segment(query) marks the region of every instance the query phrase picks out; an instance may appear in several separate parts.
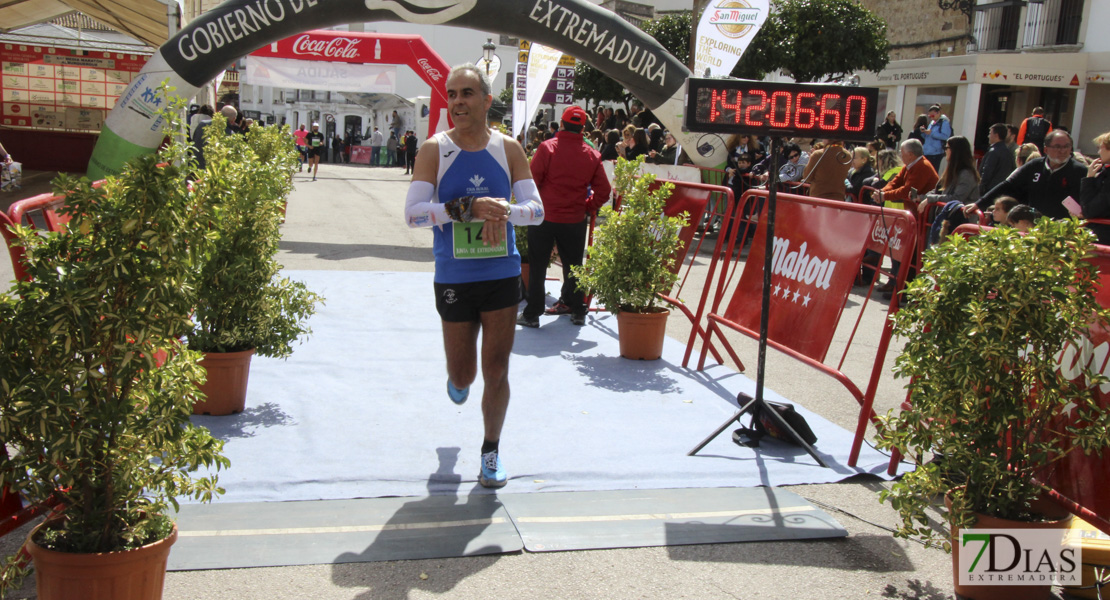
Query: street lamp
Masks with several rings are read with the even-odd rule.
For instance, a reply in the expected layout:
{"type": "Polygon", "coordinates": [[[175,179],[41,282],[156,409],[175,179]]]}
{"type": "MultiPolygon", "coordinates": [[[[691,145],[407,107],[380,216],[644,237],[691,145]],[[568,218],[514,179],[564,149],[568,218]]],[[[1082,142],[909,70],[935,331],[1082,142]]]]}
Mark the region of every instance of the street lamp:
{"type": "Polygon", "coordinates": [[[490,75],[490,69],[496,47],[496,45],[492,43],[492,38],[487,38],[487,43],[483,44],[483,54],[487,79],[490,75]]]}

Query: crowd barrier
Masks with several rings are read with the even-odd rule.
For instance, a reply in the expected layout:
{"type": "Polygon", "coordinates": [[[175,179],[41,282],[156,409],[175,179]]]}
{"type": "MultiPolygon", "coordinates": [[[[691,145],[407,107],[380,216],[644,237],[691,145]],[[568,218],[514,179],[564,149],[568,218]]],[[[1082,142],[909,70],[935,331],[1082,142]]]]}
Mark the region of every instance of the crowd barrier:
{"type": "MultiPolygon", "coordinates": [[[[865,252],[870,250],[902,263],[895,277],[899,288],[905,281],[917,243],[917,221],[910,212],[789,194],[778,194],[772,271],[771,308],[768,326],[768,345],[839,382],[861,406],[848,465],[856,465],[868,422],[876,417],[872,408],[892,332],[892,323],[886,319],[875,351],[869,378],[862,386],[841,370],[851,351],[863,316],[870,306],[878,276],[873,279],[838,360],[827,364],[828,352],[861,267],[865,252]]],[[[749,235],[751,225],[731,228],[726,243],[718,243],[711,262],[705,286],[715,291],[703,296],[705,323],[701,335],[701,350],[697,369],[703,369],[708,355],[718,343],[742,370],[744,365],[724,333],[728,329],[758,340],[765,250],[767,190],[750,190],[743,195],[740,205],[758,207],[754,235],[749,235]],[[739,251],[745,237],[753,240],[746,260],[741,259],[739,251]]],[[[890,313],[897,311],[899,297],[894,293],[887,308],[890,313]]]]}

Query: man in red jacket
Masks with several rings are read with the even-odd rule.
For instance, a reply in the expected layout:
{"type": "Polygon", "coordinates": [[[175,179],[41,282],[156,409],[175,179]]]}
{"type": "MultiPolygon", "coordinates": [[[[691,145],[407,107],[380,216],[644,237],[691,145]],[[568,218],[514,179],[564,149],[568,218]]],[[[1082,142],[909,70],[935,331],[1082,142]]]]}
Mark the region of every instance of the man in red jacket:
{"type": "Polygon", "coordinates": [[[585,110],[577,106],[570,106],[563,112],[560,128],[553,138],[540,144],[530,164],[531,171],[544,202],[545,215],[543,224],[528,227],[528,253],[531,266],[527,294],[527,304],[518,321],[519,325],[535,328],[539,326],[539,315],[545,312],[545,291],[546,265],[554,247],[558,249],[563,268],[564,281],[560,295],[574,325],[584,325],[587,310],[584,293],[579,289],[569,267],[582,264],[588,227],[587,213],[593,214],[609,199],[611,187],[603,168],[599,152],[584,143],[582,131],[589,118],[585,110]]]}
{"type": "MultiPolygon", "coordinates": [[[[887,205],[899,202],[903,203],[903,207],[916,215],[918,211],[919,196],[933,191],[940,179],[931,162],[924,158],[924,151],[921,142],[915,139],[907,139],[900,144],[900,152],[904,167],[882,190],[882,198],[887,205]]],[[[885,285],[880,288],[884,299],[891,299],[894,290],[896,277],[900,267],[900,261],[892,261],[892,276],[885,285]]]]}

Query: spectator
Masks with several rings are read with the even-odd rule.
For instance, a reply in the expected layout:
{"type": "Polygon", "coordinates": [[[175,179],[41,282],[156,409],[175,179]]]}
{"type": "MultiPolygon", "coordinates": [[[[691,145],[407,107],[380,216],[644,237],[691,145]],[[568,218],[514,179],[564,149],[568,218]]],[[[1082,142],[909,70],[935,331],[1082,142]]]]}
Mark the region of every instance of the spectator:
{"type": "MultiPolygon", "coordinates": [[[[1105,170],[1105,166],[1110,160],[1110,131],[1095,138],[1094,141],[1098,147],[1098,157],[1090,163],[1085,177],[1081,182],[1079,199],[1084,217],[1104,219],[1110,218],[1110,185],[1107,181],[1109,171],[1105,170]]],[[[1098,238],[1099,244],[1110,245],[1110,226],[1099,224],[1089,225],[1098,238]]]]}
{"type": "Polygon", "coordinates": [[[1009,128],[1004,123],[996,123],[990,127],[988,141],[989,139],[990,147],[980,163],[979,168],[980,181],[979,186],[981,195],[987,193],[1007,177],[1016,167],[1014,154],[1006,149],[1005,140],[1009,128]]]}
{"type": "MultiPolygon", "coordinates": [[[[791,142],[785,145],[784,154],[786,159],[779,170],[779,182],[796,182],[801,180],[805,169],[806,162],[802,160],[803,153],[800,147],[795,142],[791,142]]],[[[766,180],[768,178],[765,173],[762,179],[766,180]]]]}
{"type": "Polygon", "coordinates": [[[813,152],[808,161],[803,171],[803,181],[808,182],[810,185],[809,196],[841,201],[845,198],[846,187],[845,183],[853,158],[851,154],[843,148],[842,143],[837,140],[827,140],[825,146],[813,152]]]}
{"type": "Polygon", "coordinates": [[[395,133],[391,131],[389,139],[386,143],[386,162],[387,166],[394,166],[399,165],[398,155],[399,141],[395,133]]]}
{"type": "Polygon", "coordinates": [[[617,127],[617,119],[612,107],[605,107],[603,111],[603,118],[601,128],[605,130],[621,129],[617,127]]]}
{"type": "Polygon", "coordinates": [[[1007,217],[1010,211],[1018,205],[1017,199],[1007,196],[1002,196],[997,198],[991,208],[991,223],[997,226],[1002,226],[1007,224],[1007,217]]]}
{"type": "Polygon", "coordinates": [[[1023,121],[1016,136],[1016,143],[1020,145],[1031,143],[1037,146],[1039,152],[1044,153],[1044,145],[1047,134],[1053,131],[1053,124],[1044,117],[1044,109],[1038,106],[1033,109],[1032,115],[1023,121]]]}
{"type": "Polygon", "coordinates": [[[415,134],[412,130],[408,130],[406,134],[405,143],[405,156],[406,174],[411,173],[414,167],[418,146],[418,141],[415,134]]]}
{"type": "Polygon", "coordinates": [[[621,133],[615,129],[609,129],[605,134],[605,139],[600,152],[601,156],[601,160],[605,161],[610,160],[616,160],[620,155],[618,147],[621,143],[621,133]]]}
{"type": "Polygon", "coordinates": [[[531,271],[527,289],[527,304],[517,322],[524,327],[537,328],[541,312],[551,315],[570,314],[572,324],[580,326],[585,324],[587,309],[584,295],[571,271],[571,267],[582,265],[589,222],[586,215],[595,213],[610,198],[611,188],[598,152],[584,144],[581,131],[588,119],[587,113],[579,106],[569,106],[562,115],[562,129],[553,140],[542,142],[530,164],[532,177],[538,187],[545,214],[542,223],[528,227],[529,262],[537,267],[531,271]],[[546,264],[553,247],[557,249],[562,263],[564,280],[559,303],[546,310],[544,284],[547,270],[539,266],[546,264]]]}
{"type": "Polygon", "coordinates": [[[632,124],[626,112],[623,108],[617,108],[614,115],[615,121],[615,128],[622,130],[622,131],[627,127],[632,124]]]}
{"type": "Polygon", "coordinates": [[[878,128],[876,137],[884,143],[886,147],[892,149],[896,147],[902,136],[902,127],[897,123],[895,111],[892,110],[888,112],[884,121],[878,128]]]}
{"type": "Polygon", "coordinates": [[[962,136],[951,136],[945,144],[945,157],[947,161],[945,169],[933,191],[925,195],[918,207],[919,213],[924,215],[930,204],[939,202],[945,204],[955,201],[965,205],[973,204],[980,199],[980,178],[975,166],[974,156],[969,140],[962,136]]]}
{"type": "Polygon", "coordinates": [[[1034,208],[1028,205],[1022,204],[1018,204],[1008,213],[1006,224],[1024,233],[1027,232],[1035,226],[1036,221],[1043,216],[1034,208]]]}
{"type": "Polygon", "coordinates": [[[747,145],[750,138],[749,134],[732,134],[725,143],[726,153],[726,165],[724,171],[724,185],[732,185],[734,176],[737,170],[737,160],[740,155],[746,155],[750,158],[750,153],[747,145]]]}
{"type": "Polygon", "coordinates": [[[331,142],[331,146],[333,155],[333,163],[341,164],[346,162],[344,155],[344,143],[342,138],[338,134],[334,134],[331,142]]]}
{"type": "MultiPolygon", "coordinates": [[[[202,171],[206,168],[206,164],[204,156],[205,136],[205,132],[212,122],[212,118],[206,118],[202,117],[193,135],[192,140],[198,171],[202,171]]],[[[221,115],[225,120],[225,130],[228,135],[235,133],[231,125],[237,117],[237,111],[233,106],[227,105],[220,109],[221,115]]]]}
{"type": "Polygon", "coordinates": [[[626,152],[629,160],[633,160],[639,156],[648,154],[650,150],[649,142],[646,130],[642,128],[635,128],[632,137],[633,143],[632,147],[628,148],[626,152]]]}
{"type": "Polygon", "coordinates": [[[1006,145],[1011,153],[1015,153],[1019,145],[1017,144],[1016,139],[1018,132],[1018,128],[1012,125],[1007,125],[1008,131],[1006,141],[1006,145]]]}
{"type": "Polygon", "coordinates": [[[907,137],[907,139],[915,139],[924,144],[926,134],[925,131],[928,127],[929,121],[928,115],[924,114],[919,114],[916,120],[912,131],[907,137]]]}
{"type": "MultiPolygon", "coordinates": [[[[919,192],[931,190],[935,188],[939,178],[930,161],[924,158],[923,146],[917,139],[908,139],[900,144],[901,158],[905,166],[883,189],[883,199],[888,202],[899,202],[912,211],[911,205],[919,201],[919,192]]],[[[881,289],[884,299],[891,299],[894,290],[895,278],[900,268],[900,262],[892,260],[891,278],[881,289]]]]}
{"type": "Polygon", "coordinates": [[[988,206],[999,196],[1008,195],[1036,209],[1040,214],[1053,219],[1067,218],[1071,213],[1061,204],[1066,197],[1079,198],[1080,182],[1086,175],[1088,169],[1072,157],[1072,140],[1068,133],[1055,129],[1045,137],[1046,157],[1030,160],[1016,170],[1005,180],[981,198],[977,204],[981,208],[988,206]]]}
{"type": "MultiPolygon", "coordinates": [[[[375,126],[370,137],[371,141],[371,165],[376,166],[380,164],[380,154],[384,141],[384,137],[377,126],[375,126]]],[[[393,114],[397,114],[395,110],[393,114]]]]}
{"type": "Polygon", "coordinates": [[[403,126],[404,126],[403,119],[395,109],[392,113],[391,124],[390,126],[393,134],[399,139],[401,138],[403,126]]]}
{"type": "Polygon", "coordinates": [[[650,123],[645,128],[647,133],[649,152],[657,152],[662,150],[664,142],[664,133],[662,128],[656,123],[650,123]]]}
{"type": "Polygon", "coordinates": [[[928,109],[929,124],[927,129],[921,131],[926,136],[923,142],[924,154],[937,172],[940,168],[940,163],[944,156],[944,143],[952,134],[952,128],[951,123],[947,116],[942,114],[940,105],[934,104],[928,109]]]}
{"type": "MultiPolygon", "coordinates": [[[[876,158],[876,176],[864,180],[864,186],[881,190],[900,172],[903,167],[899,151],[886,149],[879,152],[876,158]]],[[[885,201],[884,206],[888,208],[903,208],[901,202],[885,201]]],[[[866,194],[861,197],[862,202],[873,205],[877,204],[870,194],[866,194]]]]}
{"type": "Polygon", "coordinates": [[[1015,155],[1015,168],[1020,167],[1029,161],[1034,159],[1041,158],[1041,153],[1039,152],[1034,144],[1025,144],[1016,148],[1015,155]]]}
{"type": "Polygon", "coordinates": [[[864,182],[875,176],[874,167],[875,161],[867,147],[857,147],[852,150],[852,159],[851,166],[846,183],[846,195],[849,196],[851,201],[859,200],[862,189],[866,184],[864,182]]]}
{"type": "Polygon", "coordinates": [[[651,150],[646,161],[656,164],[660,164],[673,165],[677,164],[677,160],[679,149],[677,141],[669,131],[665,131],[663,135],[663,144],[660,150],[651,150]]]}
{"type": "Polygon", "coordinates": [[[869,152],[873,161],[877,159],[879,153],[883,150],[888,149],[885,143],[880,138],[867,143],[866,148],[869,152]]]}
{"type": "Polygon", "coordinates": [[[214,110],[211,105],[206,104],[199,107],[196,113],[190,117],[190,139],[194,139],[193,138],[202,121],[211,121],[211,117],[214,116],[214,110]]]}

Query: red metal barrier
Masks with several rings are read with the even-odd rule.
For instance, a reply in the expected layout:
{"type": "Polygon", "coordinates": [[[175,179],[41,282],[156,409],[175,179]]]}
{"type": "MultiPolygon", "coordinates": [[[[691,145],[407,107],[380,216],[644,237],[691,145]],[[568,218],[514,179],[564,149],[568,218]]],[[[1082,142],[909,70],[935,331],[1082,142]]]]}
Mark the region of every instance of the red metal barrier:
{"type": "MultiPolygon", "coordinates": [[[[1077,450],[1058,462],[1052,476],[1047,482],[1055,499],[1064,507],[1106,533],[1110,534],[1110,494],[1106,493],[1105,486],[1110,477],[1110,452],[1104,452],[1103,456],[1086,455],[1077,450]]],[[[1057,356],[1057,367],[1066,378],[1073,379],[1080,377],[1083,365],[1103,374],[1110,374],[1110,331],[1100,326],[1090,328],[1086,338],[1067,343],[1057,356]]],[[[1097,267],[1101,284],[1095,295],[1101,307],[1110,307],[1110,246],[1095,245],[1091,261],[1097,267]]],[[[1110,410],[1110,383],[1099,386],[1092,391],[1103,410],[1110,410]]],[[[977,235],[985,228],[969,224],[958,227],[955,233],[967,236],[977,235]]]]}
{"type": "MultiPolygon", "coordinates": [[[[878,342],[865,392],[841,369],[851,349],[863,314],[871,303],[865,301],[836,367],[824,362],[866,250],[873,249],[902,263],[896,278],[900,289],[910,268],[918,231],[914,216],[906,211],[779,193],[774,246],[771,301],[768,329],[768,345],[841,382],[861,407],[848,465],[856,465],[868,421],[875,417],[872,407],[892,333],[892,323],[887,318],[878,342]]],[[[713,349],[714,335],[741,369],[744,365],[724,335],[724,327],[758,340],[765,245],[765,207],[760,206],[757,230],[738,282],[732,287],[730,278],[723,277],[724,266],[717,264],[724,260],[741,261],[736,250],[737,228],[730,233],[724,253],[715,252],[705,286],[717,286],[708,312],[698,369],[703,369],[707,353],[713,349]],[[713,282],[713,273],[719,268],[723,270],[713,282]]],[[[740,200],[743,205],[756,198],[762,206],[767,190],[751,190],[740,200]]],[[[887,311],[897,311],[899,296],[894,293],[887,311]]],[[[875,290],[873,281],[867,297],[875,290]]]]}

